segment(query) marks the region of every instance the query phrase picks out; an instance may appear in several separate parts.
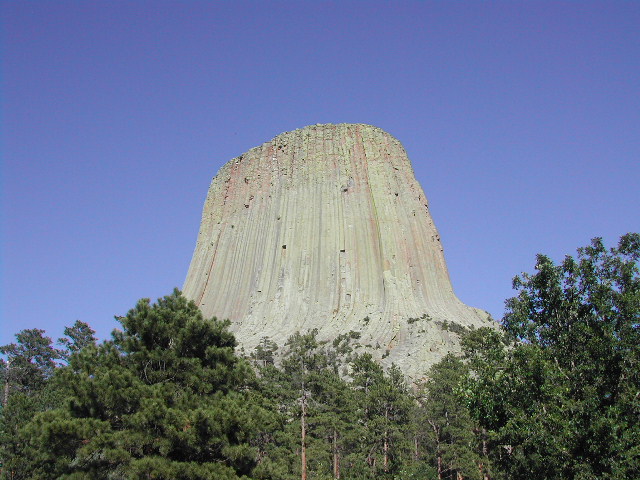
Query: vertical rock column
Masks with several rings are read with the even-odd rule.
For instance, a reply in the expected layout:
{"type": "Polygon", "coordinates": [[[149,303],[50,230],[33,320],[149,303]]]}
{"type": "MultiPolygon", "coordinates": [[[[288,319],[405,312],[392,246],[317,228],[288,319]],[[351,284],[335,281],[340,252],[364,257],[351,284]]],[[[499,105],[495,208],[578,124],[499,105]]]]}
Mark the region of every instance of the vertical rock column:
{"type": "Polygon", "coordinates": [[[385,363],[397,362],[410,376],[418,376],[449,351],[458,349],[458,337],[440,326],[447,320],[466,327],[486,325],[488,314],[462,304],[453,293],[437,231],[430,216],[424,192],[416,180],[407,154],[398,140],[376,127],[358,124],[315,125],[283,134],[225,164],[213,180],[205,203],[196,247],[184,287],[185,296],[196,301],[206,316],[229,318],[239,343],[249,351],[266,335],[281,346],[292,333],[317,328],[321,338],[329,339],[352,330],[363,333],[359,344],[385,363]]]}

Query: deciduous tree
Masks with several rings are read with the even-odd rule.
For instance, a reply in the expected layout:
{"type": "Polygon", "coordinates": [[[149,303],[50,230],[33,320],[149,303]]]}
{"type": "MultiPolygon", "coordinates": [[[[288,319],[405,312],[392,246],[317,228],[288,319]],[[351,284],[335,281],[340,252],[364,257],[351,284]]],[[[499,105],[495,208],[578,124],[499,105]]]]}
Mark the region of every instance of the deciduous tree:
{"type": "Polygon", "coordinates": [[[636,478],[640,476],[640,400],[640,277],[638,263],[640,256],[640,234],[627,234],[621,238],[617,246],[607,249],[598,237],[589,246],[579,249],[577,258],[568,256],[557,266],[548,256],[538,255],[534,272],[514,278],[514,287],[519,293],[507,302],[507,312],[503,320],[506,330],[517,342],[502,354],[497,348],[486,349],[485,358],[494,357],[489,368],[478,368],[472,385],[473,409],[477,418],[491,433],[497,448],[493,451],[496,462],[508,478],[607,479],[636,478]]]}

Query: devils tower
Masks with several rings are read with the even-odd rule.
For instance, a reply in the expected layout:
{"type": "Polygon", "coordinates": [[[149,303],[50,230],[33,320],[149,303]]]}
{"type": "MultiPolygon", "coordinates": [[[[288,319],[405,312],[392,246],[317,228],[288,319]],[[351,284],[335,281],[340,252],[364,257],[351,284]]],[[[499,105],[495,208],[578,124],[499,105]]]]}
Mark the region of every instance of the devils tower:
{"type": "Polygon", "coordinates": [[[410,161],[400,142],[379,128],[363,124],[314,125],[280,135],[228,162],[213,179],[205,202],[198,239],[183,290],[186,296],[197,303],[205,315],[228,319],[240,345],[249,353],[265,335],[282,347],[292,333],[317,328],[319,339],[330,339],[350,331],[359,332],[358,351],[368,351],[385,364],[397,363],[410,378],[419,377],[445,354],[458,349],[460,330],[492,324],[486,312],[464,305],[453,293],[439,236],[429,212],[426,196],[415,178],[410,161]]]}

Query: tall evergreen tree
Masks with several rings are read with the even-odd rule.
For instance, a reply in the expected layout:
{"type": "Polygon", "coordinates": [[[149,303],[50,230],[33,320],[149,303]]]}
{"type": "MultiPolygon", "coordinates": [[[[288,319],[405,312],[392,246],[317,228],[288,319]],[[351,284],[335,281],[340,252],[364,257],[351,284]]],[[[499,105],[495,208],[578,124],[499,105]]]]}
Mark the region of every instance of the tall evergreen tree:
{"type": "Polygon", "coordinates": [[[62,346],[61,355],[64,360],[67,361],[70,355],[78,352],[82,349],[91,346],[95,346],[97,339],[95,336],[95,332],[87,323],[77,320],[72,327],[65,327],[64,332],[65,337],[59,338],[57,343],[62,346]]]}
{"type": "Polygon", "coordinates": [[[404,379],[399,369],[393,365],[387,376],[379,364],[375,362],[370,354],[362,354],[353,361],[353,378],[352,385],[355,390],[360,403],[360,417],[364,433],[357,457],[359,461],[354,464],[363,466],[355,472],[363,478],[393,478],[402,468],[404,462],[411,458],[411,440],[408,434],[408,427],[413,401],[407,390],[404,379]]]}
{"type": "Polygon", "coordinates": [[[53,408],[58,405],[61,400],[56,383],[52,381],[58,362],[62,356],[62,352],[53,347],[51,338],[46,336],[43,329],[25,329],[16,334],[16,342],[0,347],[0,353],[6,355],[7,361],[3,360],[3,393],[2,408],[0,412],[0,459],[4,465],[4,471],[11,475],[11,471],[24,470],[25,461],[22,454],[27,440],[20,435],[21,430],[33,417],[38,412],[53,408]]]}
{"type": "Polygon", "coordinates": [[[354,433],[355,403],[352,390],[340,374],[348,367],[345,363],[351,352],[349,341],[357,336],[354,332],[342,335],[331,344],[317,340],[317,331],[313,330],[303,334],[298,332],[290,337],[283,351],[281,369],[270,364],[259,368],[261,388],[265,396],[272,400],[274,410],[279,412],[284,420],[282,430],[275,433],[272,442],[268,447],[265,464],[270,464],[272,478],[344,478],[343,470],[350,445],[358,442],[354,433]]]}
{"type": "Polygon", "coordinates": [[[254,351],[250,356],[254,364],[258,368],[262,368],[275,364],[275,353],[278,349],[277,344],[271,340],[268,336],[264,336],[256,347],[254,351]]]}
{"type": "Polygon", "coordinates": [[[61,358],[61,352],[53,347],[51,338],[45,336],[45,331],[40,329],[25,329],[16,334],[16,342],[9,344],[0,347],[0,353],[6,356],[3,369],[4,379],[3,405],[6,404],[11,392],[21,392],[31,396],[43,389],[47,381],[52,376],[57,365],[57,361],[61,358]]]}
{"type": "Polygon", "coordinates": [[[291,405],[299,420],[300,470],[300,480],[306,480],[308,471],[307,451],[309,440],[309,406],[311,399],[311,378],[314,372],[326,367],[326,357],[320,350],[320,344],[317,339],[317,328],[305,334],[297,333],[291,336],[286,344],[287,352],[283,361],[283,370],[290,380],[291,391],[295,396],[294,403],[291,405]]]}
{"type": "Polygon", "coordinates": [[[469,372],[468,367],[456,356],[449,354],[430,369],[428,383],[423,387],[420,403],[428,440],[435,453],[435,460],[438,479],[456,479],[465,478],[482,480],[487,474],[486,460],[482,458],[476,434],[477,429],[461,393],[469,372]]]}
{"type": "Polygon", "coordinates": [[[193,302],[187,301],[177,290],[152,305],[148,300],[142,300],[120,320],[124,330],[114,331],[112,340],[97,347],[84,348],[70,357],[69,365],[60,375],[69,399],[66,408],[41,413],[25,427],[24,435],[30,439],[29,468],[20,478],[84,478],[231,479],[250,474],[258,461],[257,445],[267,413],[255,404],[247,388],[255,378],[247,363],[234,355],[235,339],[227,329],[227,323],[213,319],[205,320],[193,302]]]}

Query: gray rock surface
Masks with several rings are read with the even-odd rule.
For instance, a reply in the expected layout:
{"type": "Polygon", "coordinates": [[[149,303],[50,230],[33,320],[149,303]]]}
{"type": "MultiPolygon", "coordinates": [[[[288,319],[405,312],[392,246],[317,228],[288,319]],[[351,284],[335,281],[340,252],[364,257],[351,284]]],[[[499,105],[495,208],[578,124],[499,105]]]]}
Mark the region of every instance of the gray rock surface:
{"type": "Polygon", "coordinates": [[[465,305],[454,295],[438,233],[430,215],[425,194],[415,178],[410,161],[400,142],[379,128],[362,124],[314,125],[280,135],[225,164],[214,178],[205,201],[199,235],[183,290],[187,297],[196,301],[205,315],[231,319],[236,338],[248,353],[266,335],[282,347],[291,333],[317,328],[321,339],[329,339],[352,330],[360,332],[359,351],[369,351],[386,366],[396,362],[411,379],[421,378],[427,369],[450,351],[459,350],[457,329],[494,325],[486,312],[465,305]]]}

